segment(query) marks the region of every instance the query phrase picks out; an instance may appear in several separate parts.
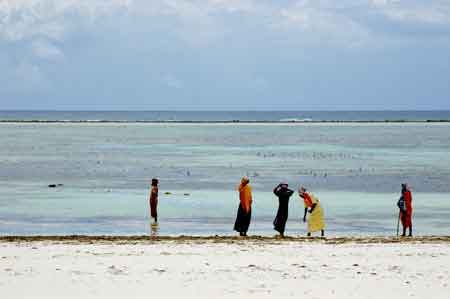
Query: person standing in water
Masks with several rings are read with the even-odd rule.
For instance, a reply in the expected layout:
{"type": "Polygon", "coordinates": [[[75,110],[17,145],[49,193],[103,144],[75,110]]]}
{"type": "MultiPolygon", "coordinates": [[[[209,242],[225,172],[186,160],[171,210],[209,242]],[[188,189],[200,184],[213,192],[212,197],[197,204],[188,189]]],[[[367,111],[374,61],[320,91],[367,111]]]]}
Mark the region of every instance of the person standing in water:
{"type": "Polygon", "coordinates": [[[413,213],[412,204],[412,194],[409,186],[405,183],[401,185],[402,187],[401,196],[398,205],[400,209],[400,218],[402,223],[403,229],[402,237],[406,236],[406,229],[409,228],[409,232],[408,236],[412,238],[412,211],[413,213]]]}
{"type": "Polygon", "coordinates": [[[278,197],[279,201],[279,205],[277,213],[275,218],[273,222],[274,229],[279,232],[281,237],[284,237],[285,228],[288,217],[288,212],[289,200],[292,195],[294,191],[289,189],[287,183],[281,183],[273,189],[273,193],[278,197]]]}
{"type": "Polygon", "coordinates": [[[325,223],[324,222],[324,214],[321,206],[319,201],[313,194],[308,192],[304,187],[300,187],[299,191],[299,195],[304,201],[304,208],[305,206],[304,213],[303,222],[308,221],[308,231],[307,236],[311,236],[311,233],[318,231],[321,231],[321,236],[324,236],[325,223]],[[307,213],[311,214],[307,221],[307,213]]]}
{"type": "Polygon", "coordinates": [[[149,198],[150,210],[150,215],[153,220],[152,225],[156,225],[158,222],[157,210],[158,200],[158,179],[154,178],[153,177],[151,184],[151,189],[149,198]]]}
{"type": "Polygon", "coordinates": [[[243,177],[239,186],[238,187],[239,197],[240,201],[234,228],[235,231],[239,232],[240,236],[247,236],[247,232],[250,224],[251,218],[252,193],[252,189],[249,184],[250,180],[246,177],[243,177]]]}

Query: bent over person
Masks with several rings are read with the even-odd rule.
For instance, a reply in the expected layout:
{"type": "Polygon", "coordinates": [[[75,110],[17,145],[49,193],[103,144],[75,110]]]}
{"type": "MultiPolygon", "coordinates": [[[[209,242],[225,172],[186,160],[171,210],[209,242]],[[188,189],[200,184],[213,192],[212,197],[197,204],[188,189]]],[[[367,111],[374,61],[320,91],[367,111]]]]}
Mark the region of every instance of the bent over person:
{"type": "Polygon", "coordinates": [[[251,185],[250,187],[249,183],[249,179],[247,177],[243,177],[240,184],[238,188],[239,196],[240,203],[239,204],[237,215],[234,227],[235,231],[239,232],[240,236],[247,236],[247,232],[250,224],[251,218],[252,193],[251,185]]]}
{"type": "Polygon", "coordinates": [[[301,187],[299,190],[299,197],[303,198],[305,207],[304,212],[303,222],[308,221],[308,231],[307,236],[311,236],[311,233],[318,231],[321,231],[321,236],[324,236],[324,231],[325,227],[323,210],[318,199],[311,193],[307,192],[305,188],[301,187]],[[307,213],[311,213],[308,219],[307,221],[307,213]]]}

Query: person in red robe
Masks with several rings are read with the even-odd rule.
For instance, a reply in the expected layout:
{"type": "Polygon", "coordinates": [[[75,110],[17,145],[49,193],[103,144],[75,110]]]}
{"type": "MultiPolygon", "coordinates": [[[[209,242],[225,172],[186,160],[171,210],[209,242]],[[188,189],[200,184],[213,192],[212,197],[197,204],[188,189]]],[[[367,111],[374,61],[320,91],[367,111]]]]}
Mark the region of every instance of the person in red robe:
{"type": "Polygon", "coordinates": [[[157,219],[157,214],[158,194],[158,179],[154,178],[153,177],[151,184],[151,189],[149,201],[150,205],[150,214],[151,216],[154,220],[154,224],[156,224],[158,220],[157,219]]]}
{"type": "Polygon", "coordinates": [[[402,224],[403,228],[403,232],[402,237],[406,236],[406,230],[408,227],[409,231],[409,232],[408,236],[412,237],[412,211],[413,213],[412,204],[412,194],[410,189],[406,183],[402,185],[402,198],[404,202],[404,204],[400,210],[400,217],[402,224]]]}

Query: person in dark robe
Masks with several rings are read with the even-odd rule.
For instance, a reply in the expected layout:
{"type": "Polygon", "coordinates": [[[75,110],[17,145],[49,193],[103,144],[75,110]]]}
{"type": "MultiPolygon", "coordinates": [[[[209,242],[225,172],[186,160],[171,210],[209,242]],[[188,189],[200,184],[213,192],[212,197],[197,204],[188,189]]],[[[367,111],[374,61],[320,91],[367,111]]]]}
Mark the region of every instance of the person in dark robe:
{"type": "Polygon", "coordinates": [[[403,229],[402,237],[406,237],[406,230],[408,227],[409,231],[408,237],[412,237],[412,211],[413,213],[412,204],[412,194],[410,189],[406,183],[404,183],[403,185],[402,183],[401,200],[403,202],[399,208],[400,208],[400,218],[402,223],[403,229]]]}
{"type": "Polygon", "coordinates": [[[284,237],[285,228],[288,217],[288,213],[289,199],[295,191],[289,189],[287,183],[281,183],[273,189],[273,193],[278,197],[279,201],[279,205],[278,209],[277,214],[273,222],[274,229],[279,232],[281,237],[284,237]]]}
{"type": "Polygon", "coordinates": [[[152,225],[156,225],[158,221],[157,209],[158,201],[158,179],[154,178],[153,177],[151,184],[151,188],[149,200],[150,208],[150,215],[152,219],[153,217],[153,221],[152,225]]]}
{"type": "Polygon", "coordinates": [[[237,215],[234,227],[235,231],[239,232],[240,236],[247,236],[247,232],[250,224],[251,218],[252,193],[252,189],[249,184],[249,180],[247,177],[243,177],[240,184],[238,188],[239,196],[240,203],[239,204],[237,215]]]}

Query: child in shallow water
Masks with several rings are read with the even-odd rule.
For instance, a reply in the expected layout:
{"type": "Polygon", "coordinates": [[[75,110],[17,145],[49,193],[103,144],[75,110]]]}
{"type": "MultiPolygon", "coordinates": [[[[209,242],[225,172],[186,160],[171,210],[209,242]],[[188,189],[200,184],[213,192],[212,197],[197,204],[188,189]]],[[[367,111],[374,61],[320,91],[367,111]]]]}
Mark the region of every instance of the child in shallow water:
{"type": "Polygon", "coordinates": [[[150,215],[153,220],[152,225],[156,225],[158,221],[157,216],[158,193],[158,179],[154,178],[153,177],[151,184],[151,188],[149,200],[150,208],[150,215]]]}

